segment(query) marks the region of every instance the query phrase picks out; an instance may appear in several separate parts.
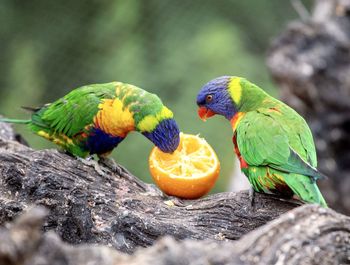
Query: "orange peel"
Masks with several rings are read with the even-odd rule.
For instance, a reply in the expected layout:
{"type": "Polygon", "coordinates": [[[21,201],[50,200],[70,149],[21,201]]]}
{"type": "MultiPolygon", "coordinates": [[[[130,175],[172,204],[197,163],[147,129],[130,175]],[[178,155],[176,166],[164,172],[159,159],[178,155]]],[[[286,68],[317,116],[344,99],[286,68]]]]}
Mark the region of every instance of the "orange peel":
{"type": "Polygon", "coordinates": [[[163,192],[169,195],[187,199],[196,199],[208,193],[214,185],[219,175],[220,169],[220,162],[213,148],[202,138],[197,135],[195,135],[180,133],[180,143],[177,149],[171,154],[162,152],[159,148],[155,147],[152,150],[149,157],[149,169],[154,181],[163,192]]]}

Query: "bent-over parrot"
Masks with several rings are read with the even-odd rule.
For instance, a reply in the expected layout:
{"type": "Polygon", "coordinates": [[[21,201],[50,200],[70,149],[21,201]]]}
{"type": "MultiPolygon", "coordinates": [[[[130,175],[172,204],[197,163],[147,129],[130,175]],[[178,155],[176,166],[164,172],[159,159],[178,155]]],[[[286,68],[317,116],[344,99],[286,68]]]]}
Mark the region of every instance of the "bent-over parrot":
{"type": "Polygon", "coordinates": [[[87,85],[75,89],[63,97],[54,102],[32,110],[33,114],[29,120],[0,119],[0,122],[21,123],[26,124],[32,132],[53,142],[75,156],[84,158],[89,155],[96,154],[103,157],[107,155],[132,131],[140,132],[164,152],[171,153],[179,146],[179,130],[172,113],[162,102],[159,97],[133,85],[117,82],[87,85]]]}

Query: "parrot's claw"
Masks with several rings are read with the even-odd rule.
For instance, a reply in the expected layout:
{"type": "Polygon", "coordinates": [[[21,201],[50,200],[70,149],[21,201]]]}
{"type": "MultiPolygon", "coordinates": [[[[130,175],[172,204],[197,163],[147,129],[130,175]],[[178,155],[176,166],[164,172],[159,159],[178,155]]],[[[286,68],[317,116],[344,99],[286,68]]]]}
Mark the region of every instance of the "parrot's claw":
{"type": "Polygon", "coordinates": [[[167,200],[163,202],[169,206],[178,206],[182,207],[187,206],[182,199],[178,198],[174,196],[171,196],[164,194],[163,193],[163,197],[167,199],[167,200]]]}
{"type": "Polygon", "coordinates": [[[83,158],[77,157],[77,160],[81,162],[85,165],[94,167],[95,170],[99,175],[104,176],[106,175],[106,172],[104,172],[97,161],[93,160],[93,157],[89,157],[85,159],[83,158]]]}
{"type": "Polygon", "coordinates": [[[251,186],[249,189],[249,193],[248,197],[249,195],[250,206],[253,207],[254,205],[255,195],[255,191],[251,186]]]}
{"type": "Polygon", "coordinates": [[[100,163],[119,175],[123,174],[122,173],[120,166],[112,159],[110,158],[99,156],[99,163],[100,163]]]}
{"type": "Polygon", "coordinates": [[[99,158],[99,162],[107,167],[112,171],[116,173],[121,177],[122,177],[128,180],[133,183],[135,183],[144,190],[146,191],[150,191],[151,190],[150,185],[147,184],[140,180],[136,177],[132,175],[129,171],[120,165],[116,163],[113,159],[101,156],[99,158]]]}

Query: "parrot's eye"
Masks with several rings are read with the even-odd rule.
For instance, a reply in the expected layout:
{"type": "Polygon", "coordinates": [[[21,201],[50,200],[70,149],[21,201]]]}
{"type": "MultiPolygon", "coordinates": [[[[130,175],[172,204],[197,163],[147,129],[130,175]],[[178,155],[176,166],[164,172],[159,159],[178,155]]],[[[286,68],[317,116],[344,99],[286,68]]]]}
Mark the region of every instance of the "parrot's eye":
{"type": "Polygon", "coordinates": [[[212,101],[213,97],[213,96],[209,94],[209,95],[206,96],[206,102],[208,103],[212,101]]]}

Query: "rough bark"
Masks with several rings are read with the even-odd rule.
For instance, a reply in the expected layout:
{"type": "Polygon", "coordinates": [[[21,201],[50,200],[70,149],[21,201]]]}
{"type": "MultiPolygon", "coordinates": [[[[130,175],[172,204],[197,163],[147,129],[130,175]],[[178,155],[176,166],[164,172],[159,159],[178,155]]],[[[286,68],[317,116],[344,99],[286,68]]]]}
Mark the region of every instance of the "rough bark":
{"type": "MultiPolygon", "coordinates": [[[[24,141],[6,124],[0,123],[0,265],[43,265],[47,264],[64,265],[88,264],[92,265],[147,264],[157,265],[176,264],[321,264],[350,264],[350,219],[331,210],[312,205],[305,205],[294,209],[298,203],[263,194],[256,194],[254,206],[250,205],[248,192],[214,194],[199,200],[181,200],[163,195],[156,187],[143,183],[120,166],[117,173],[101,165],[105,175],[98,175],[94,168],[72,157],[54,150],[34,150],[26,146],[24,141]],[[32,205],[40,205],[46,208],[37,207],[30,209],[32,205]]],[[[319,0],[309,21],[294,23],[276,41],[270,50],[268,62],[275,79],[282,86],[284,99],[308,118],[315,135],[320,158],[320,169],[331,177],[323,187],[327,200],[339,210],[350,213],[349,176],[350,141],[348,136],[350,129],[350,36],[349,1],[337,1],[319,0]]]]}
{"type": "Polygon", "coordinates": [[[120,168],[119,175],[102,166],[106,174],[102,177],[91,167],[86,165],[72,157],[54,150],[36,151],[17,142],[9,126],[0,122],[0,225],[0,265],[76,265],[80,264],[101,265],[117,264],[127,265],[211,264],[350,264],[350,219],[331,210],[312,205],[304,205],[293,210],[297,203],[262,194],[256,194],[254,207],[251,207],[248,192],[216,194],[199,200],[185,201],[165,196],[153,186],[144,185],[133,176],[120,168]],[[26,211],[33,205],[41,205],[48,209],[36,208],[26,211]],[[23,210],[27,213],[13,221],[23,210]]]}
{"type": "Polygon", "coordinates": [[[89,166],[66,154],[53,150],[34,150],[15,141],[9,135],[0,135],[0,225],[11,220],[26,208],[33,204],[44,206],[50,210],[44,226],[45,231],[54,230],[64,241],[75,244],[84,243],[97,243],[110,246],[127,253],[131,253],[139,246],[145,247],[150,245],[161,236],[167,235],[172,236],[176,239],[183,239],[187,238],[198,239],[234,240],[276,218],[283,213],[297,206],[297,202],[291,201],[287,202],[269,195],[257,194],[252,208],[247,191],[235,193],[222,193],[213,195],[197,200],[182,200],[165,196],[155,186],[144,184],[120,166],[118,174],[101,165],[104,172],[103,176],[98,174],[93,166],[89,166]]]}
{"type": "Polygon", "coordinates": [[[13,265],[76,265],[80,264],[99,265],[161,265],[210,264],[217,265],[230,264],[234,265],[277,264],[295,265],[300,264],[308,265],[339,264],[350,264],[350,218],[338,214],[331,210],[311,205],[305,205],[289,212],[272,222],[246,235],[236,242],[207,240],[197,241],[190,239],[177,241],[169,237],[163,238],[147,249],[140,249],[131,256],[124,254],[106,246],[86,245],[72,246],[62,242],[54,232],[43,233],[40,228],[47,213],[42,207],[33,209],[5,228],[0,228],[0,264],[13,265]]]}
{"type": "Polygon", "coordinates": [[[320,182],[321,189],[325,196],[328,203],[335,209],[343,213],[350,214],[350,93],[350,0],[317,0],[311,16],[303,22],[293,22],[288,27],[273,43],[269,52],[267,62],[273,77],[281,89],[282,93],[282,99],[304,116],[310,125],[315,137],[319,160],[319,169],[330,177],[326,180],[320,182]]]}
{"type": "Polygon", "coordinates": [[[275,197],[256,193],[254,206],[251,207],[248,192],[216,194],[199,200],[185,201],[165,196],[153,186],[145,185],[123,169],[119,168],[119,175],[100,165],[105,172],[102,177],[91,167],[72,157],[54,150],[36,151],[14,140],[14,133],[8,125],[0,123],[0,222],[3,226],[0,230],[0,265],[38,265],[117,264],[153,264],[301,264],[349,264],[350,248],[349,240],[350,220],[346,217],[329,210],[310,205],[306,205],[286,213],[299,204],[292,201],[284,201],[275,197]],[[44,205],[49,211],[36,207],[15,221],[15,217],[32,206],[30,205],[44,205]],[[162,235],[166,237],[155,243],[162,235]],[[124,253],[135,253],[130,257],[124,253]],[[152,246],[146,249],[141,247],[152,246]],[[276,218],[273,222],[265,224],[276,218]]]}

